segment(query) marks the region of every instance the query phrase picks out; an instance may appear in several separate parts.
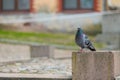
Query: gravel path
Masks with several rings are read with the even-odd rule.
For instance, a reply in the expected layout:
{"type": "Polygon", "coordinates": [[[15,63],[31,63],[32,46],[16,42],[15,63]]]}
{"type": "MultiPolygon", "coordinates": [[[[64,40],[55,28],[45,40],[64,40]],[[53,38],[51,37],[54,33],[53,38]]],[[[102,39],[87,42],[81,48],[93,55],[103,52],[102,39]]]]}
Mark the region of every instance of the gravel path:
{"type": "Polygon", "coordinates": [[[17,62],[6,64],[0,64],[0,73],[28,73],[43,74],[57,74],[71,76],[72,74],[71,59],[60,59],[62,60],[58,59],[60,60],[56,59],[41,58],[34,58],[36,59],[32,59],[28,61],[22,62],[17,62]]]}

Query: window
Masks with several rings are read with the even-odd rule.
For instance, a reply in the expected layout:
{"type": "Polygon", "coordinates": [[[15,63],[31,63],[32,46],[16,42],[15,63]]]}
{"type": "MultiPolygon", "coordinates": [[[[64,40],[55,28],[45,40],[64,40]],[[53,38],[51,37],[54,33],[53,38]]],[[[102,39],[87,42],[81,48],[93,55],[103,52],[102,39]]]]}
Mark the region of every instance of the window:
{"type": "Polygon", "coordinates": [[[14,10],[15,8],[15,1],[13,0],[2,0],[2,10],[14,10]]]}
{"type": "Polygon", "coordinates": [[[77,0],[64,0],[64,8],[67,9],[76,9],[77,7],[77,0]]]}
{"type": "Polygon", "coordinates": [[[1,5],[0,6],[0,10],[5,11],[21,11],[24,10],[22,11],[26,10],[30,10],[30,1],[32,0],[0,0],[1,5]]]}
{"type": "Polygon", "coordinates": [[[21,10],[29,10],[30,8],[30,4],[29,0],[18,0],[18,9],[21,10]]]}
{"type": "Polygon", "coordinates": [[[94,1],[92,0],[80,0],[80,8],[85,9],[93,9],[94,1]]]}
{"type": "Polygon", "coordinates": [[[63,0],[63,8],[66,9],[93,9],[94,7],[94,0],[63,0]]]}

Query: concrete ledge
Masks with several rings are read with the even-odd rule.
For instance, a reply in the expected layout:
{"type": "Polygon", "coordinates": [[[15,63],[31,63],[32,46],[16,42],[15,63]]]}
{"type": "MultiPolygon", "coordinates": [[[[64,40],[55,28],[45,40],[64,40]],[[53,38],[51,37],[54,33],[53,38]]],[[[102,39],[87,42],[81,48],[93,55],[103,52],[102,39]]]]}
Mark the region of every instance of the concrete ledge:
{"type": "Polygon", "coordinates": [[[73,52],[72,56],[73,70],[73,80],[114,80],[116,76],[120,75],[120,51],[115,51],[111,52],[107,51],[102,51],[104,52],[85,52],[81,53],[77,52],[73,52]]]}
{"type": "Polygon", "coordinates": [[[0,73],[0,80],[8,79],[12,80],[13,79],[29,79],[33,80],[31,79],[44,80],[72,80],[72,77],[70,76],[63,75],[59,75],[45,74],[28,74],[14,73],[0,73]]]}
{"type": "Polygon", "coordinates": [[[54,48],[52,46],[42,45],[37,46],[39,45],[25,45],[15,44],[11,44],[5,43],[7,44],[0,43],[0,62],[4,62],[17,61],[24,60],[28,60],[32,58],[39,57],[47,57],[52,58],[54,53],[54,48]]]}
{"type": "Polygon", "coordinates": [[[69,58],[73,57],[71,56],[72,54],[72,50],[67,50],[57,49],[56,47],[47,45],[40,45],[28,44],[30,45],[26,44],[22,44],[6,43],[0,43],[0,62],[11,62],[24,60],[22,61],[27,60],[28,60],[32,58],[42,57],[55,58],[69,58]]]}

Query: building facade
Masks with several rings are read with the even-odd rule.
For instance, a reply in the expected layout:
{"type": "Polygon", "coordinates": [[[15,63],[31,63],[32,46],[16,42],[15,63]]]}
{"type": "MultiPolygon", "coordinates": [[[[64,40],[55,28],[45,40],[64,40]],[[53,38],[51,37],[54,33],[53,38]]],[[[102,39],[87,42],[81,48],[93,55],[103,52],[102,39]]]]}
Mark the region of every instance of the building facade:
{"type": "MultiPolygon", "coordinates": [[[[22,13],[20,12],[24,13],[28,12],[29,13],[46,12],[59,13],[79,13],[94,12],[102,11],[103,9],[103,1],[105,0],[0,0],[0,13],[22,13]]],[[[104,4],[105,9],[107,6],[107,5],[105,6],[104,4]]]]}

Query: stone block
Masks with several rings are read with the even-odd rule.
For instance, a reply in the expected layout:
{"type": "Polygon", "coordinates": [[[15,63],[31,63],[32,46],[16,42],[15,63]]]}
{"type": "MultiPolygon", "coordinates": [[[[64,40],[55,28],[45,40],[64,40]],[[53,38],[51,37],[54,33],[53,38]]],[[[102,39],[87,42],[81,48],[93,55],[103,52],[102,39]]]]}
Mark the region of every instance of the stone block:
{"type": "Polygon", "coordinates": [[[0,44],[0,62],[5,62],[14,61],[25,60],[29,60],[31,58],[30,55],[30,47],[25,45],[24,46],[20,45],[4,44],[0,44]]]}
{"type": "Polygon", "coordinates": [[[93,58],[92,60],[93,57],[94,56],[88,53],[82,54],[82,55],[78,53],[73,53],[73,62],[72,63],[73,67],[72,65],[73,71],[73,80],[94,80],[94,76],[93,78],[94,72],[94,66],[93,68],[94,64],[93,66],[94,62],[93,64],[93,58]]]}
{"type": "Polygon", "coordinates": [[[22,45],[18,44],[11,44],[5,43],[7,44],[1,43],[0,44],[0,62],[6,62],[15,61],[28,60],[32,58],[41,57],[46,57],[53,58],[54,56],[53,57],[54,52],[54,48],[52,46],[42,45],[38,45],[40,46],[36,45],[24,45],[20,44],[22,45]]]}
{"type": "Polygon", "coordinates": [[[97,41],[100,41],[112,46],[113,48],[110,50],[116,49],[114,50],[118,50],[119,49],[120,51],[120,12],[113,12],[109,13],[103,14],[102,19],[102,34],[98,35],[96,38],[97,41]]]}
{"type": "Polygon", "coordinates": [[[92,80],[113,80],[114,78],[114,69],[113,71],[114,65],[114,55],[110,53],[112,52],[96,52],[98,53],[94,53],[94,74],[95,72],[94,79],[92,80]]]}
{"type": "Polygon", "coordinates": [[[112,13],[103,14],[102,21],[102,27],[103,31],[102,29],[103,33],[120,33],[120,26],[119,28],[120,24],[120,21],[119,23],[120,19],[120,12],[112,12],[114,13],[110,12],[112,13]]]}
{"type": "Polygon", "coordinates": [[[74,52],[72,55],[72,62],[73,68],[72,66],[73,70],[73,80],[114,80],[114,78],[118,76],[119,74],[120,76],[120,61],[119,63],[120,57],[120,51],[112,51],[114,52],[105,51],[101,52],[103,51],[99,52],[82,52],[84,53],[74,52]]]}
{"type": "Polygon", "coordinates": [[[54,58],[54,47],[53,46],[43,45],[41,46],[31,46],[31,57],[35,58],[36,57],[45,57],[54,58]]]}

